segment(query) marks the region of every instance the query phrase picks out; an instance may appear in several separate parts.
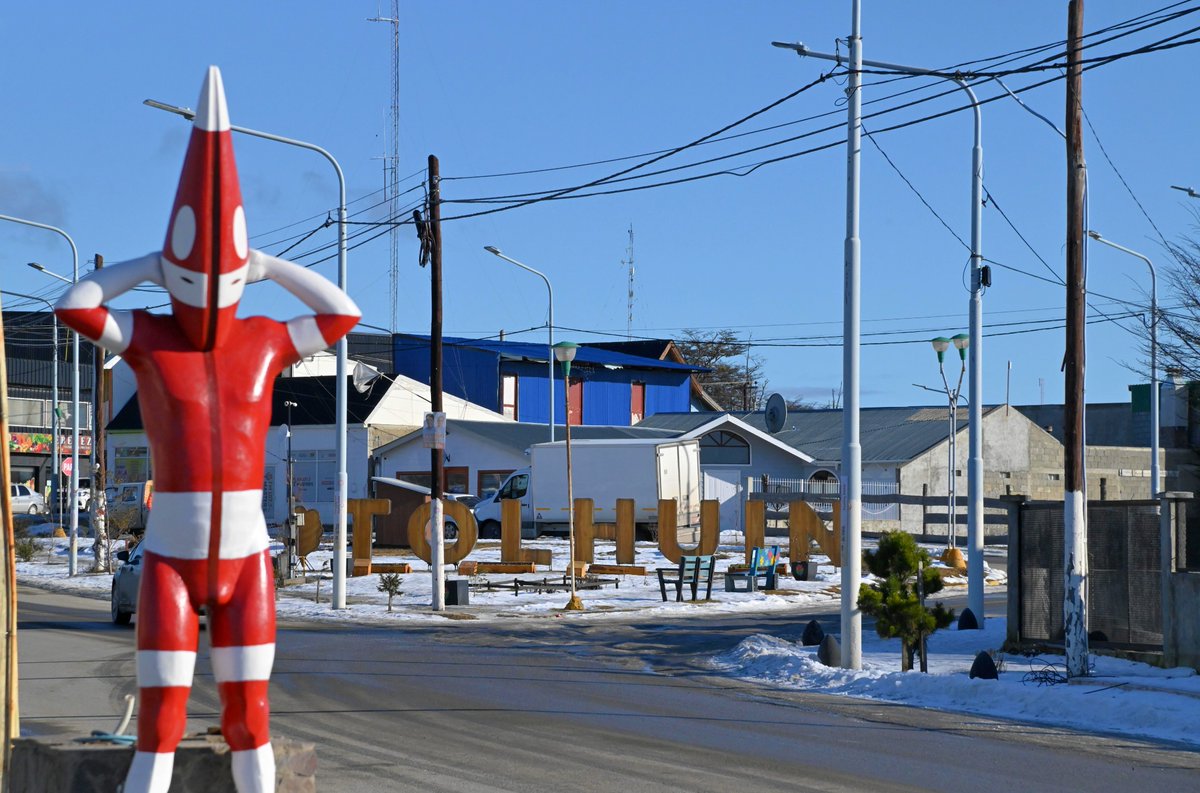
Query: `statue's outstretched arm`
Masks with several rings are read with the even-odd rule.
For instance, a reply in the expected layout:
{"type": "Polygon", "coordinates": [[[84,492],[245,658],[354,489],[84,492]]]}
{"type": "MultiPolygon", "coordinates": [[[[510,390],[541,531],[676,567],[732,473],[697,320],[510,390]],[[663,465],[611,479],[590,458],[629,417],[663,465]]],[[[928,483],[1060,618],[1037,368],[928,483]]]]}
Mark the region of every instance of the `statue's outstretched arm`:
{"type": "Polygon", "coordinates": [[[143,282],[162,285],[160,254],[156,252],[139,258],[106,266],[91,273],[74,284],[64,293],[55,306],[55,313],[62,322],[90,340],[115,353],[122,353],[129,346],[133,329],[133,315],[129,310],[111,309],[104,305],[143,282]]]}

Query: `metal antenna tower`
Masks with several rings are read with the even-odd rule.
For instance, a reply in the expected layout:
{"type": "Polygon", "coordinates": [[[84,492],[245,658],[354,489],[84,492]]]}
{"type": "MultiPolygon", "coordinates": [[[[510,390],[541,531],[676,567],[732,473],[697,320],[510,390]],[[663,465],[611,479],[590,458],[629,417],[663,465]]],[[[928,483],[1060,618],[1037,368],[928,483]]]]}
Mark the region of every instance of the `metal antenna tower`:
{"type": "MultiPolygon", "coordinates": [[[[391,60],[391,126],[388,144],[389,152],[385,160],[385,198],[388,202],[388,220],[394,224],[398,220],[399,208],[399,138],[400,98],[399,0],[391,0],[391,16],[386,18],[377,15],[367,21],[388,23],[392,25],[391,60]]],[[[398,329],[399,242],[400,226],[393,225],[390,232],[390,260],[389,267],[390,299],[390,329],[394,334],[398,329]]]]}
{"type": "Polygon", "coordinates": [[[628,271],[627,318],[627,338],[632,339],[633,310],[634,302],[634,277],[635,273],[634,262],[634,232],[631,223],[628,232],[627,258],[621,262],[627,267],[628,271]]]}

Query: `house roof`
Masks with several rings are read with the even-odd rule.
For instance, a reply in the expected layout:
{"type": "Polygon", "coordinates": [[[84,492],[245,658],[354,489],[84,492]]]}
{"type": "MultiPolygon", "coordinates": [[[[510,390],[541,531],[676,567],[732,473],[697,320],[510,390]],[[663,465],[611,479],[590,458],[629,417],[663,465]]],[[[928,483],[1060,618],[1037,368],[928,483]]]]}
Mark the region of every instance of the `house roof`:
{"type": "MultiPolygon", "coordinates": [[[[288,422],[288,409],[283,403],[290,400],[297,403],[297,407],[291,408],[291,422],[293,426],[317,425],[336,425],[336,400],[335,396],[336,376],[319,377],[278,377],[275,381],[272,402],[271,425],[280,425],[288,422]]],[[[354,387],[347,387],[347,422],[362,424],[385,394],[388,389],[375,387],[366,393],[359,393],[354,387]]],[[[140,430],[144,428],[138,399],[130,399],[107,426],[109,430],[140,430]]]]}
{"type": "MultiPolygon", "coordinates": [[[[860,437],[863,463],[903,462],[913,459],[947,438],[948,412],[946,407],[915,407],[862,408],[860,412],[860,437]]],[[[840,408],[789,412],[783,429],[776,433],[766,433],[765,413],[732,414],[750,426],[812,457],[814,461],[835,463],[841,460],[843,414],[840,408]]],[[[689,433],[724,414],[698,413],[659,413],[648,417],[636,426],[655,427],[689,433]]],[[[957,418],[957,430],[967,427],[967,410],[960,407],[957,418]]]]}
{"type": "MultiPolygon", "coordinates": [[[[753,437],[786,453],[800,458],[806,462],[812,462],[814,458],[802,450],[779,439],[769,433],[746,422],[734,415],[726,413],[722,413],[707,423],[698,426],[682,435],[683,438],[697,438],[728,426],[735,431],[753,437]]],[[[695,415],[705,415],[703,412],[695,415]]]]}
{"type": "MultiPolygon", "coordinates": [[[[575,364],[579,364],[644,369],[662,369],[689,372],[704,372],[709,370],[701,367],[620,352],[589,344],[579,346],[576,353],[575,364]]],[[[523,342],[472,339],[457,337],[443,337],[443,345],[447,347],[459,347],[483,350],[495,353],[505,360],[547,362],[547,346],[543,344],[523,342]]],[[[427,344],[430,336],[421,334],[396,334],[397,339],[415,339],[427,344]]]]}
{"type": "MultiPolygon", "coordinates": [[[[1147,412],[1145,423],[1136,423],[1130,402],[1114,403],[1088,403],[1085,409],[1086,443],[1090,446],[1148,447],[1150,429],[1147,412]]],[[[1012,406],[1063,443],[1065,436],[1065,410],[1062,404],[1012,406]]]]}
{"type": "MultiPolygon", "coordinates": [[[[522,452],[533,444],[546,442],[548,438],[547,425],[525,422],[498,421],[494,422],[449,419],[447,423],[447,436],[458,432],[467,433],[501,446],[511,448],[522,452]]],[[[672,439],[679,435],[678,431],[644,427],[580,425],[571,427],[572,440],[656,438],[654,439],[672,439]]],[[[418,430],[376,449],[375,454],[385,453],[396,447],[409,443],[420,435],[422,431],[418,430]]],[[[555,439],[562,439],[566,436],[562,425],[558,425],[555,439]]]]}

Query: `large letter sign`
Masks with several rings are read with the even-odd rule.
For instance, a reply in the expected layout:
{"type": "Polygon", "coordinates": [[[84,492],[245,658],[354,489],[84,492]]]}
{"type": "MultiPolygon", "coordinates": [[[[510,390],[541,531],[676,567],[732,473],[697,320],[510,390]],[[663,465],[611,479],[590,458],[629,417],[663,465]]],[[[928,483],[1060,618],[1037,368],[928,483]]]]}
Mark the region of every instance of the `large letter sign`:
{"type": "Polygon", "coordinates": [[[275,790],[274,758],[269,740],[268,682],[274,658],[275,626],[272,566],[261,505],[266,433],[270,425],[273,383],[280,370],[335,343],[357,323],[360,312],[348,296],[312,271],[249,248],[246,221],[233,154],[230,123],[219,70],[211,66],[204,81],[163,250],[98,270],[69,289],[55,307],[59,319],[86,337],[125,358],[133,370],[155,471],[154,505],[148,521],[138,607],[136,666],[140,698],[137,749],[123,789],[128,793],[165,793],[170,785],[175,749],[183,734],[197,648],[199,611],[206,610],[213,672],[222,702],[221,728],[230,747],[234,781],[240,793],[275,790]],[[298,298],[315,313],[283,322],[259,316],[237,318],[237,306],[247,283],[270,279],[298,298]],[[170,314],[110,309],[106,304],[144,281],[167,288],[171,299],[170,314]]]}

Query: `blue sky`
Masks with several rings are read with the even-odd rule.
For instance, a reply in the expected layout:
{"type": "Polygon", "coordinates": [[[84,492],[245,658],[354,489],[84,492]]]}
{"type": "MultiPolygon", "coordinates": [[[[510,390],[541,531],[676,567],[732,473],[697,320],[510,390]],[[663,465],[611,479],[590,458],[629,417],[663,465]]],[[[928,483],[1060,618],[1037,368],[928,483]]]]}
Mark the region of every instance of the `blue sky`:
{"type": "MultiPolygon", "coordinates": [[[[0,212],[64,226],[87,259],[99,251],[111,262],[161,248],[189,127],[180,118],[142,106],[144,98],[193,106],[206,66],[222,67],[233,123],[316,142],[333,152],[346,172],[354,221],[378,221],[390,111],[390,27],[366,21],[391,5],[372,2],[209,2],[202,4],[7,4],[0,16],[5,33],[0,134],[0,212]]],[[[638,161],[503,178],[457,178],[578,164],[671,148],[712,132],[808,83],[830,66],[769,46],[772,40],[800,41],[829,52],[849,30],[849,2],[465,2],[401,4],[400,176],[422,173],[430,152],[440,157],[444,199],[459,200],[575,186],[638,161]]],[[[845,148],[837,146],[754,171],[630,193],[559,201],[444,224],[447,334],[488,336],[545,325],[546,303],[542,282],[481,250],[490,244],[550,276],[562,337],[584,342],[626,333],[627,228],[635,231],[634,336],[671,337],[684,327],[731,328],[755,342],[771,390],[824,402],[839,385],[845,191],[845,148]]],[[[938,398],[911,385],[939,383],[928,337],[967,330],[966,251],[863,139],[863,326],[864,340],[901,342],[862,348],[864,405],[937,404],[938,398]]],[[[1190,231],[1197,203],[1169,185],[1200,185],[1194,145],[1196,49],[1187,47],[1116,62],[1085,75],[1084,104],[1109,155],[1168,240],[1190,231]]],[[[1066,1],[889,3],[866,0],[863,13],[864,55],[871,59],[938,67],[1052,42],[1065,37],[1066,1]]],[[[984,107],[985,182],[999,204],[1053,270],[1064,273],[1065,147],[1060,137],[1009,99],[984,107]]],[[[240,137],[237,152],[252,244],[276,254],[318,226],[337,201],[332,169],[310,152],[240,137]]],[[[969,238],[971,119],[962,112],[877,136],[879,144],[959,236],[969,238]]],[[[1015,403],[1062,402],[1062,329],[984,339],[984,400],[1003,402],[1008,361],[1015,403]]],[[[1084,146],[1091,176],[1091,226],[1167,266],[1158,237],[1109,166],[1089,130],[1084,146]]],[[[1064,293],[1057,285],[996,267],[983,303],[987,332],[1022,330],[1063,315],[1064,293]]],[[[1136,321],[1089,328],[1088,400],[1126,401],[1139,357],[1136,321]]],[[[0,286],[51,295],[57,287],[23,265],[32,259],[69,273],[69,251],[48,233],[0,224],[0,286]]],[[[349,285],[369,324],[390,325],[387,235],[349,252],[349,285]]],[[[428,331],[430,284],[410,225],[400,231],[400,331],[428,331]]],[[[1089,286],[1095,293],[1145,302],[1148,274],[1138,260],[1093,244],[1089,286]]],[[[984,210],[983,251],[991,259],[1054,279],[991,206],[984,210]]],[[[842,86],[830,80],[740,127],[747,131],[841,109],[842,86]]],[[[734,152],[845,120],[837,115],[696,149],[649,170],[734,152]]],[[[1168,4],[1092,0],[1085,25],[1091,31],[1168,4]]],[[[286,318],[301,308],[267,284],[248,289],[245,310],[286,318]]],[[[675,176],[744,164],[843,138],[836,130],[675,176]]],[[[921,91],[873,106],[892,106],[948,90],[924,78],[864,88],[864,101],[924,85],[921,91]]],[[[1059,82],[1022,94],[1028,104],[1062,125],[1063,85],[1059,82]]],[[[1199,24],[1197,14],[1108,46],[1115,52],[1199,24]]],[[[962,105],[950,95],[872,122],[879,126],[962,105]]],[[[326,227],[298,245],[289,257],[332,244],[335,230],[326,227]]],[[[1095,295],[1095,306],[1109,315],[1131,310],[1095,295]]],[[[446,217],[495,205],[447,204],[446,217]]],[[[1013,89],[1041,78],[1020,74],[1006,80],[1013,89]]],[[[315,269],[333,278],[332,258],[315,269]]],[[[542,329],[512,337],[540,341],[542,329]]]]}

